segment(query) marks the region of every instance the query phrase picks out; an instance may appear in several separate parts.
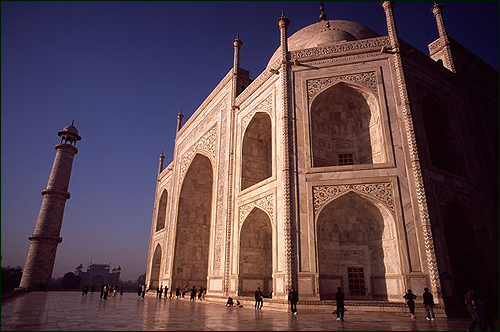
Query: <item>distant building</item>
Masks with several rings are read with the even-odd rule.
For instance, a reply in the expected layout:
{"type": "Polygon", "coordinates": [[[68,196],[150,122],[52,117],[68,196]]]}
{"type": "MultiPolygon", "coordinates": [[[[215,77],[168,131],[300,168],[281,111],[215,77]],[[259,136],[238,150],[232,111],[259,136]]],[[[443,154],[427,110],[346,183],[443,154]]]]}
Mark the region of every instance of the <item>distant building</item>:
{"type": "Polygon", "coordinates": [[[90,264],[88,267],[86,272],[82,272],[82,265],[80,264],[76,269],[75,274],[80,277],[80,287],[87,284],[92,285],[99,286],[103,283],[118,284],[120,283],[120,278],[121,268],[120,266],[112,268],[110,272],[110,264],[90,264]]]}

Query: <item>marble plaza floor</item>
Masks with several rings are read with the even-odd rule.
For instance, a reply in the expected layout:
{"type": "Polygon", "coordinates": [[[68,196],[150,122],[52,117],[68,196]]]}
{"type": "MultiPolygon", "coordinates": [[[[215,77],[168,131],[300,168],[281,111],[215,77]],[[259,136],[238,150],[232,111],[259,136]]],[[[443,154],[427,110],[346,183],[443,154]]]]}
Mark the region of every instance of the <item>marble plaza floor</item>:
{"type": "Polygon", "coordinates": [[[33,292],[5,301],[1,306],[1,330],[133,330],[259,330],[292,330],[296,331],[309,330],[385,330],[410,330],[429,331],[466,330],[470,320],[462,318],[439,318],[431,323],[421,316],[414,320],[401,313],[366,313],[346,311],[345,322],[339,324],[332,313],[303,311],[296,316],[286,312],[275,311],[265,307],[260,311],[256,311],[253,307],[227,308],[223,304],[204,301],[190,302],[186,300],[160,300],[150,296],[140,300],[135,293],[126,293],[122,296],[118,295],[115,299],[100,300],[98,292],[82,297],[80,292],[33,292]]]}

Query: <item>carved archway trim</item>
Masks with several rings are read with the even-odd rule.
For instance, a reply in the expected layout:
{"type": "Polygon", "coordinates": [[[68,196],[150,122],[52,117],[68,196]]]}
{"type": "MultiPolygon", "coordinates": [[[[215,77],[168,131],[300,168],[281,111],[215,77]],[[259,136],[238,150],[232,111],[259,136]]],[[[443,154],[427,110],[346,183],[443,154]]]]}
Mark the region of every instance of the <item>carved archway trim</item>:
{"type": "Polygon", "coordinates": [[[258,112],[264,112],[269,114],[272,119],[273,105],[273,95],[271,94],[267,97],[251,111],[241,119],[241,135],[243,136],[247,127],[254,115],[258,112]]]}
{"type": "Polygon", "coordinates": [[[238,228],[240,229],[244,222],[247,217],[255,207],[259,208],[268,214],[270,220],[273,225],[274,207],[274,194],[270,194],[268,195],[257,199],[253,201],[243,205],[239,207],[238,228]]]}
{"type": "Polygon", "coordinates": [[[330,87],[340,82],[356,83],[368,88],[376,95],[378,94],[376,78],[376,72],[374,71],[360,73],[343,75],[307,80],[307,93],[309,102],[311,102],[315,96],[330,87]]]}
{"type": "Polygon", "coordinates": [[[215,161],[217,138],[217,123],[215,123],[205,134],[192,145],[188,151],[184,153],[181,160],[180,171],[179,184],[181,185],[184,177],[195,155],[200,152],[205,152],[202,154],[208,155],[211,159],[213,166],[215,161]]]}
{"type": "Polygon", "coordinates": [[[317,215],[320,210],[334,198],[348,191],[353,191],[362,193],[371,196],[387,205],[391,211],[395,212],[394,193],[392,182],[383,182],[381,183],[351,184],[320,186],[314,186],[313,189],[314,214],[317,215]]]}

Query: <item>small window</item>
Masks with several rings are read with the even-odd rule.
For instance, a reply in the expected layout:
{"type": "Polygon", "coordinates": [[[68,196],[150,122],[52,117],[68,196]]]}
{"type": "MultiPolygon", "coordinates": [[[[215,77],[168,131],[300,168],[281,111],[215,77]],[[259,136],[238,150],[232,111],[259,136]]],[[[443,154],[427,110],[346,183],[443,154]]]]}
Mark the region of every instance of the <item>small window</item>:
{"type": "Polygon", "coordinates": [[[353,165],[354,163],[353,158],[353,154],[351,153],[347,153],[345,154],[338,154],[339,162],[339,164],[340,166],[345,165],[353,165]]]}
{"type": "Polygon", "coordinates": [[[362,296],[366,295],[365,283],[364,272],[364,268],[362,267],[348,267],[348,274],[349,294],[352,295],[362,295],[362,296]]]}

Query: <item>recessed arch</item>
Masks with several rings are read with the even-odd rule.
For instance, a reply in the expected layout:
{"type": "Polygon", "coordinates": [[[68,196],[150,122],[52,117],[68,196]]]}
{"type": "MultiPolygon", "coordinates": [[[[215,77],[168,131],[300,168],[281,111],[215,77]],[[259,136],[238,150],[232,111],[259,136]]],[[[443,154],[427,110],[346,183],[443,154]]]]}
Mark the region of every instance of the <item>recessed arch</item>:
{"type": "Polygon", "coordinates": [[[202,154],[197,153],[191,162],[182,183],[179,199],[175,243],[175,248],[172,287],[181,287],[185,285],[200,287],[200,286],[207,287],[207,283],[209,252],[210,232],[212,209],[213,173],[212,165],[209,158],[202,154]]]}
{"type": "Polygon", "coordinates": [[[241,175],[241,191],[272,176],[272,128],[270,115],[264,112],[256,112],[245,131],[242,142],[241,175]]]}
{"type": "Polygon", "coordinates": [[[376,98],[367,88],[345,82],[339,82],[322,91],[311,101],[310,124],[312,156],[313,167],[339,166],[349,165],[385,163],[387,159],[385,151],[385,143],[378,103],[376,98]]]}
{"type": "Polygon", "coordinates": [[[347,295],[353,299],[390,300],[396,298],[401,290],[398,278],[401,272],[397,234],[393,217],[386,207],[380,202],[370,200],[353,191],[349,191],[326,204],[319,212],[316,225],[317,243],[317,255],[320,299],[325,300],[333,299],[337,287],[342,287],[347,295]]]}
{"type": "Polygon", "coordinates": [[[157,232],[165,228],[166,214],[168,196],[168,192],[165,188],[162,192],[158,205],[158,212],[157,216],[156,229],[155,231],[157,232]]]}
{"type": "Polygon", "coordinates": [[[447,109],[436,94],[430,93],[425,96],[422,100],[422,113],[424,121],[425,130],[432,166],[460,175],[463,175],[463,159],[461,150],[462,146],[455,131],[455,126],[447,109]]]}
{"type": "Polygon", "coordinates": [[[152,258],[151,266],[151,270],[149,286],[150,288],[154,289],[159,286],[160,272],[161,268],[162,250],[160,244],[157,244],[152,258]]]}
{"type": "Polygon", "coordinates": [[[239,241],[239,285],[238,295],[252,295],[256,288],[260,287],[263,292],[266,293],[272,290],[272,273],[273,269],[272,246],[272,224],[268,214],[256,206],[246,218],[241,227],[239,241]]]}

